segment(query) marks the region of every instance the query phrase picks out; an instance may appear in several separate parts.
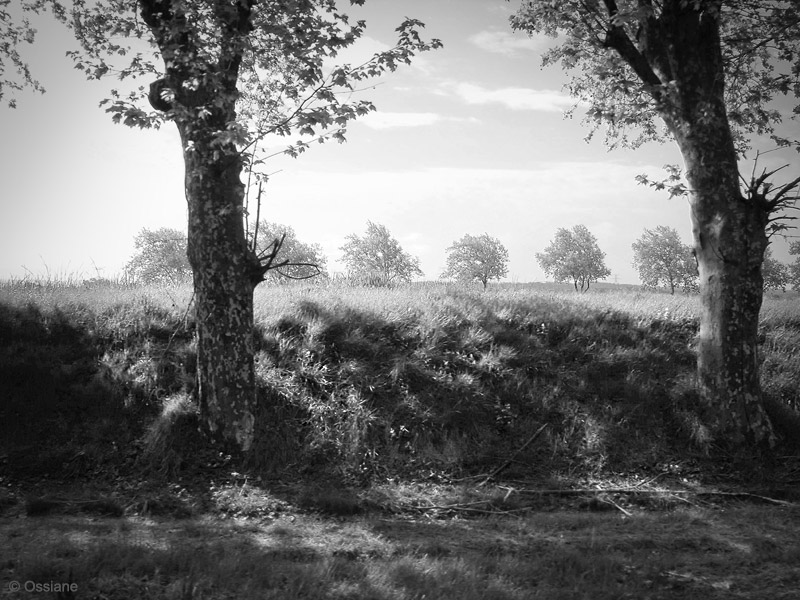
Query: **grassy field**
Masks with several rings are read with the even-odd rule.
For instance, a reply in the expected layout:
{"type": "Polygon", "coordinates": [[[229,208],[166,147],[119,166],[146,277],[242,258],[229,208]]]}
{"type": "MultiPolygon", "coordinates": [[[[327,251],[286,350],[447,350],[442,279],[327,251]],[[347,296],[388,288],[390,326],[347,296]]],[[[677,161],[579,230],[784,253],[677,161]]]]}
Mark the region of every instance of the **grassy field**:
{"type": "MultiPolygon", "coordinates": [[[[259,397],[257,447],[245,455],[207,443],[199,432],[193,397],[195,352],[189,289],[20,282],[0,285],[0,539],[0,582],[10,598],[593,598],[800,598],[800,457],[788,442],[767,455],[732,447],[710,435],[693,381],[698,298],[601,285],[584,295],[556,285],[499,285],[488,290],[433,284],[386,289],[304,285],[261,287],[256,292],[256,336],[259,397]],[[74,582],[77,594],[12,590],[11,582],[74,582]]],[[[797,294],[769,294],[762,310],[763,385],[768,398],[790,411],[800,410],[800,305],[797,294]]]]}

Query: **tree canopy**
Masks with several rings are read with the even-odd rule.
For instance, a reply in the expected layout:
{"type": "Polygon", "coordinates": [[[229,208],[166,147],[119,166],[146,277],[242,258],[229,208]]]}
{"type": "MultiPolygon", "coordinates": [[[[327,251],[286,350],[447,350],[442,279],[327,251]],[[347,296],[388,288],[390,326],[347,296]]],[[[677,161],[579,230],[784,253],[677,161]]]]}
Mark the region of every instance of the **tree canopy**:
{"type": "Polygon", "coordinates": [[[385,226],[368,221],[365,235],[361,237],[356,234],[351,234],[346,237],[346,243],[340,248],[343,253],[342,261],[347,265],[349,275],[358,281],[379,285],[388,285],[399,281],[406,282],[417,276],[422,277],[424,274],[419,267],[419,260],[403,250],[400,244],[391,234],[385,226]]]}
{"type": "MultiPolygon", "coordinates": [[[[423,41],[418,33],[423,23],[409,18],[398,26],[398,43],[359,65],[336,65],[333,61],[340,51],[352,45],[365,33],[365,21],[351,22],[333,0],[286,0],[223,2],[216,0],[198,0],[177,4],[164,0],[139,0],[131,4],[112,0],[98,0],[90,4],[76,1],[72,13],[71,24],[82,50],[69,53],[89,79],[100,79],[112,73],[121,84],[101,104],[116,122],[139,127],[157,127],[164,122],[189,123],[198,120],[209,123],[226,103],[236,103],[236,120],[220,122],[210,143],[220,145],[235,143],[243,152],[247,168],[257,170],[267,157],[262,154],[261,142],[270,133],[285,136],[297,131],[301,136],[287,151],[294,156],[308,149],[309,139],[345,141],[346,123],[375,109],[370,101],[350,99],[357,83],[396,69],[399,64],[409,64],[415,53],[441,46],[440,40],[423,41]],[[158,78],[147,87],[126,85],[124,81],[143,77],[158,78]],[[129,42],[134,39],[145,41],[154,52],[141,52],[142,45],[129,42]],[[161,67],[154,60],[160,54],[165,66],[161,67]],[[147,101],[156,110],[148,110],[147,101]]],[[[354,0],[351,4],[363,4],[365,0],[354,0]]]]}
{"type": "Polygon", "coordinates": [[[481,281],[485,290],[490,280],[505,277],[508,271],[507,265],[509,258],[507,249],[498,239],[485,234],[478,236],[466,234],[459,240],[454,242],[447,250],[447,266],[441,278],[450,278],[462,281],[481,281]]]}
{"type": "Polygon", "coordinates": [[[653,230],[645,229],[641,237],[632,244],[633,254],[633,265],[639,273],[640,280],[644,286],[653,288],[665,286],[674,294],[676,287],[681,287],[686,291],[696,286],[697,270],[691,247],[681,241],[676,229],[664,226],[658,226],[653,230]]]}
{"type": "Polygon", "coordinates": [[[544,252],[535,254],[537,261],[545,273],[553,277],[556,282],[572,281],[576,290],[584,291],[589,289],[591,283],[606,278],[611,274],[604,261],[605,253],[600,250],[596,239],[585,225],[576,225],[571,230],[559,227],[554,238],[544,252]]]}
{"type": "MultiPolygon", "coordinates": [[[[796,2],[773,0],[667,0],[663,2],[608,0],[589,2],[582,0],[523,0],[521,7],[511,20],[514,29],[559,37],[560,42],[543,55],[543,65],[561,64],[572,76],[567,89],[587,109],[586,120],[593,133],[604,126],[608,143],[635,147],[648,140],[664,140],[667,133],[658,116],[674,134],[685,115],[677,115],[692,90],[681,89],[684,83],[676,74],[684,61],[699,63],[719,59],[725,79],[716,83],[722,90],[738,148],[743,151],[749,147],[749,134],[772,135],[776,142],[783,145],[800,143],[777,135],[774,126],[787,116],[773,102],[779,95],[800,98],[800,8],[796,2]],[[696,31],[703,27],[708,56],[691,56],[695,48],[677,46],[673,36],[694,35],[680,29],[685,26],[696,31]]],[[[793,112],[800,115],[800,103],[793,112]]]]}

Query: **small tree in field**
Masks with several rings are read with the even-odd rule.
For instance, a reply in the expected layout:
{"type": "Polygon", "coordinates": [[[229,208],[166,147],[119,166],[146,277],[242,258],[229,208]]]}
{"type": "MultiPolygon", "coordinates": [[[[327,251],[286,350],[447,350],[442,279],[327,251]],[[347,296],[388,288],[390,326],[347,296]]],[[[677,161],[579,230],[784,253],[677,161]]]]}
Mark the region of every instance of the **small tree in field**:
{"type": "Polygon", "coordinates": [[[661,286],[668,287],[673,295],[677,286],[682,286],[686,289],[691,287],[691,282],[697,279],[697,269],[693,257],[691,247],[682,243],[676,230],[665,226],[659,226],[652,230],[645,229],[643,235],[631,245],[634,253],[633,265],[639,273],[640,280],[645,287],[656,288],[661,286]]]}
{"type": "Polygon", "coordinates": [[[790,279],[789,267],[776,259],[772,255],[771,249],[768,248],[765,252],[764,259],[762,266],[762,276],[764,280],[764,290],[780,290],[785,291],[790,279]]]}
{"type": "Polygon", "coordinates": [[[459,240],[453,243],[447,250],[447,266],[441,278],[450,278],[462,281],[481,281],[485,290],[489,280],[494,279],[498,280],[507,274],[508,251],[499,240],[486,234],[475,236],[467,234],[459,240]]]}
{"type": "Polygon", "coordinates": [[[150,230],[143,228],[135,238],[135,254],[127,264],[125,268],[126,273],[137,283],[151,284],[158,283],[178,283],[190,280],[192,271],[187,255],[187,236],[182,232],[174,229],[162,227],[156,230],[150,230]]]}
{"type": "Polygon", "coordinates": [[[789,280],[794,290],[800,289],[800,241],[796,241],[790,244],[789,254],[798,257],[794,262],[789,265],[789,280]]]}
{"type": "Polygon", "coordinates": [[[604,263],[605,253],[600,250],[596,239],[584,225],[577,225],[571,230],[559,227],[554,239],[543,253],[537,253],[536,258],[541,268],[557,282],[563,282],[572,281],[576,290],[584,291],[589,289],[591,283],[610,276],[610,271],[604,263]]]}
{"type": "Polygon", "coordinates": [[[248,230],[249,243],[254,246],[254,252],[262,260],[266,257],[272,256],[272,268],[266,272],[266,277],[273,281],[280,281],[286,278],[293,279],[306,279],[319,275],[326,276],[326,265],[327,261],[320,246],[316,244],[309,244],[299,240],[292,227],[260,220],[257,224],[251,225],[248,230]]]}
{"type": "Polygon", "coordinates": [[[404,251],[397,240],[393,237],[385,226],[368,221],[366,235],[362,238],[355,234],[347,235],[345,244],[340,248],[344,254],[342,259],[347,266],[349,274],[360,281],[374,283],[380,285],[388,285],[399,281],[408,282],[415,276],[424,276],[419,266],[419,260],[404,251]]]}

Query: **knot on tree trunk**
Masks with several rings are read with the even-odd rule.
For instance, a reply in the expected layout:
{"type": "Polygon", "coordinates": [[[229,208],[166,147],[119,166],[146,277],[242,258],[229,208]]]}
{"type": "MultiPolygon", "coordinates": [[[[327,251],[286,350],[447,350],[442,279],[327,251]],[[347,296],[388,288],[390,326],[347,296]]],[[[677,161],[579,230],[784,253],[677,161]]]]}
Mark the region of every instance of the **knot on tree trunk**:
{"type": "Polygon", "coordinates": [[[149,92],[148,99],[152,107],[156,110],[164,112],[168,111],[174,107],[174,91],[170,88],[166,79],[162,78],[151,83],[149,92]]]}

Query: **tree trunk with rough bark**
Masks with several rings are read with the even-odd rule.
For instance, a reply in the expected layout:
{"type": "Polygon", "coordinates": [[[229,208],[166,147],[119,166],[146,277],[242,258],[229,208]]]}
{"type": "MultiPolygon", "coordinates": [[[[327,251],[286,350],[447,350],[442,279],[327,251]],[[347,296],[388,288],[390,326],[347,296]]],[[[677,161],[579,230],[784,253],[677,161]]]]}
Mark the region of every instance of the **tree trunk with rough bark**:
{"type": "Polygon", "coordinates": [[[768,242],[766,234],[769,213],[763,205],[745,198],[740,189],[737,157],[724,99],[724,74],[717,20],[708,15],[700,17],[688,8],[683,8],[663,21],[667,35],[658,39],[659,43],[667,42],[659,50],[668,52],[674,87],[660,111],[677,142],[684,160],[689,187],[695,254],[699,270],[702,313],[697,349],[699,382],[713,417],[715,430],[731,442],[772,443],[773,431],[763,403],[759,375],[758,324],[763,295],[762,261],[768,242]]]}
{"type": "Polygon", "coordinates": [[[244,188],[241,178],[243,162],[235,143],[228,134],[231,124],[236,122],[237,83],[254,0],[240,0],[233,11],[224,3],[212,4],[213,14],[208,15],[218,30],[218,56],[207,55],[196,44],[203,36],[196,36],[183,3],[166,0],[139,0],[142,18],[153,33],[165,63],[165,76],[151,84],[149,99],[155,109],[171,113],[181,137],[185,166],[185,189],[188,208],[188,256],[193,272],[197,336],[197,391],[203,423],[211,434],[247,450],[253,444],[255,389],[253,291],[264,275],[254,253],[248,249],[244,229],[244,188]]]}
{"type": "Polygon", "coordinates": [[[715,416],[715,430],[725,434],[731,441],[768,442],[772,437],[772,430],[763,405],[759,374],[758,325],[763,295],[762,260],[768,242],[765,231],[766,219],[763,210],[743,197],[736,179],[738,171],[733,147],[711,152],[708,145],[700,152],[690,140],[682,140],[681,147],[692,192],[690,197],[695,251],[699,270],[702,314],[697,346],[699,384],[715,416]]]}
{"type": "MultiPolygon", "coordinates": [[[[243,186],[240,180],[241,162],[235,147],[225,152],[218,148],[209,148],[196,140],[184,153],[186,168],[186,194],[188,206],[188,257],[193,270],[197,329],[197,390],[203,422],[210,432],[224,439],[233,440],[244,450],[250,449],[253,439],[255,384],[253,328],[253,295],[255,284],[252,274],[252,256],[247,247],[243,223],[243,186]]],[[[187,130],[179,127],[186,148],[187,130]]]]}

